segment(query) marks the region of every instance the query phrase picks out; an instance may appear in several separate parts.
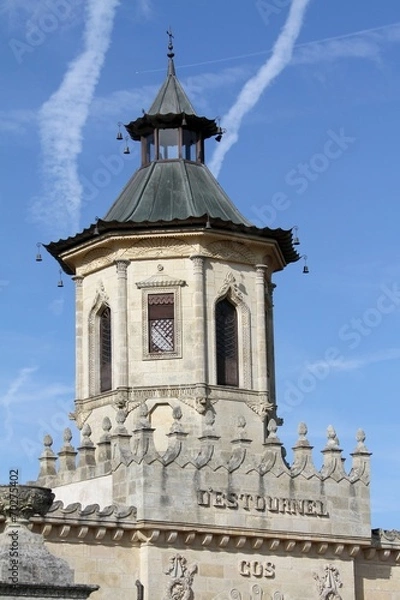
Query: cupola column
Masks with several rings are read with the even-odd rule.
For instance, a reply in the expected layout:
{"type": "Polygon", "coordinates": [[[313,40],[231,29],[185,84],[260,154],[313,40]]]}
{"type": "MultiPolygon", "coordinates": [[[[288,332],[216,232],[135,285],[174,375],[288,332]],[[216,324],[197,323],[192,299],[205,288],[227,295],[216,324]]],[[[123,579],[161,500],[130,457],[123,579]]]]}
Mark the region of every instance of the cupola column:
{"type": "Polygon", "coordinates": [[[194,311],[194,348],[193,356],[195,364],[196,379],[196,383],[203,384],[207,384],[208,381],[207,366],[208,357],[207,352],[208,345],[206,339],[206,326],[205,303],[204,274],[204,265],[205,259],[201,256],[198,255],[190,257],[193,263],[194,285],[193,307],[194,311]]]}
{"type": "Polygon", "coordinates": [[[120,388],[128,388],[128,345],[127,302],[127,268],[131,261],[123,260],[115,261],[117,272],[117,305],[115,313],[115,327],[117,335],[116,339],[117,341],[116,355],[117,359],[116,366],[116,385],[113,387],[120,388]]]}
{"type": "Polygon", "coordinates": [[[267,332],[266,325],[266,314],[265,291],[265,277],[268,266],[260,264],[259,263],[256,267],[256,301],[257,313],[256,317],[257,321],[257,346],[258,368],[258,375],[257,379],[258,383],[258,390],[264,392],[268,391],[267,349],[267,345],[266,336],[267,332]]]}
{"type": "Polygon", "coordinates": [[[71,277],[75,283],[75,303],[76,307],[75,312],[75,336],[76,376],[76,381],[75,385],[76,389],[76,398],[80,399],[84,397],[83,382],[83,367],[84,363],[83,358],[83,282],[84,276],[77,276],[71,277]]]}
{"type": "Polygon", "coordinates": [[[277,285],[269,281],[267,284],[267,321],[266,325],[267,329],[267,349],[268,371],[269,393],[269,398],[270,402],[276,405],[276,394],[275,371],[275,360],[274,337],[274,327],[273,304],[273,293],[277,285]]]}

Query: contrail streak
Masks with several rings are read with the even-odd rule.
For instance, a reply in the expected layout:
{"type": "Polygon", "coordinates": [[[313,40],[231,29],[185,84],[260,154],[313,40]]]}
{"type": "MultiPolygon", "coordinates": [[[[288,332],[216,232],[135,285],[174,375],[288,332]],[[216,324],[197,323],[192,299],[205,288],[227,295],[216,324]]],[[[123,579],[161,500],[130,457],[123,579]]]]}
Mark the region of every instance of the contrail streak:
{"type": "Polygon", "coordinates": [[[87,15],[84,36],[84,48],[80,55],[70,64],[58,89],[41,108],[39,116],[40,132],[43,155],[43,172],[45,185],[44,196],[33,205],[34,218],[51,226],[54,234],[55,224],[59,233],[74,233],[78,230],[82,196],[82,186],[79,180],[77,160],[82,148],[82,130],[87,120],[90,106],[110,42],[115,13],[120,0],[88,0],[86,10],[87,15]]]}
{"type": "Polygon", "coordinates": [[[293,0],[287,20],[273,48],[272,55],[253,77],[243,87],[235,103],[222,119],[223,125],[228,130],[215,151],[210,164],[210,169],[217,178],[222,166],[225,155],[238,139],[238,133],[243,118],[256,104],[264,91],[289,63],[292,57],[294,46],[300,32],[306,10],[311,0],[293,0]]]}

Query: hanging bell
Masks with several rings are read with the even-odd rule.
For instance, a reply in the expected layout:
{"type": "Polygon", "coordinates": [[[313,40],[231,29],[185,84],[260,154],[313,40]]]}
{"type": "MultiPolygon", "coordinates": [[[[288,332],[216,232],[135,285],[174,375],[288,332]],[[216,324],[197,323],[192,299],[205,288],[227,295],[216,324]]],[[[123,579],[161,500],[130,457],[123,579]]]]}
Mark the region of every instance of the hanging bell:
{"type": "Polygon", "coordinates": [[[123,136],[121,130],[122,123],[120,121],[118,124],[118,132],[116,138],[118,140],[123,140],[123,136]]]}
{"type": "Polygon", "coordinates": [[[128,143],[129,136],[127,136],[125,137],[126,145],[124,149],[123,154],[127,154],[126,155],[130,154],[130,149],[128,143]]]}
{"type": "Polygon", "coordinates": [[[43,259],[40,251],[41,243],[37,243],[36,245],[37,247],[36,262],[41,262],[43,259]]]}
{"type": "Polygon", "coordinates": [[[57,285],[57,287],[62,288],[64,287],[64,285],[62,277],[62,272],[60,268],[59,273],[59,279],[57,285]]]}

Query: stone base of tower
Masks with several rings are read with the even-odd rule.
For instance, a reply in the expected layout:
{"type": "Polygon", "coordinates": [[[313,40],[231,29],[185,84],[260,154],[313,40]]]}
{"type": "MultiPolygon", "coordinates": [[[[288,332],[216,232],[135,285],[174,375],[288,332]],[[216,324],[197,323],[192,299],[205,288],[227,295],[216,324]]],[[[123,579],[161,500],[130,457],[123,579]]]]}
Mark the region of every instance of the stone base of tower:
{"type": "Polygon", "coordinates": [[[329,427],[321,470],[316,470],[305,424],[299,425],[299,436],[293,448],[293,464],[287,464],[274,421],[269,423],[269,435],[264,444],[257,445],[247,436],[245,419],[240,419],[233,430],[229,447],[221,443],[214,421],[210,418],[199,439],[195,439],[185,432],[180,411],[175,411],[166,451],[157,452],[154,442],[155,433],[143,407],[132,433],[128,433],[123,416],[117,414],[117,426],[95,444],[84,427],[78,452],[65,445],[59,454],[60,468],[54,468],[55,458],[48,444],[42,458],[40,485],[52,486],[58,500],[45,517],[34,517],[35,527],[45,535],[52,552],[66,559],[75,570],[79,581],[101,586],[92,598],[105,599],[117,595],[160,600],[395,600],[400,590],[400,534],[370,530],[369,456],[363,432],[359,430],[350,470],[346,471],[335,431],[329,427]]]}

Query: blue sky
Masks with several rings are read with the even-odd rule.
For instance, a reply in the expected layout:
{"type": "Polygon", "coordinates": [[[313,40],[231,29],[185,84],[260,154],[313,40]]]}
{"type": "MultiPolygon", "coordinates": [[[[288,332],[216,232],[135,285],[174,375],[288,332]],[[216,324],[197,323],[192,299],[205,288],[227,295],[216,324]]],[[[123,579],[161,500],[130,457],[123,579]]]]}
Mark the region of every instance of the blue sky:
{"type": "MultiPolygon", "coordinates": [[[[310,275],[302,275],[303,260],[275,277],[275,324],[278,401],[285,424],[279,433],[290,454],[300,420],[307,423],[318,467],[328,424],[335,426],[349,469],[357,428],[364,428],[372,458],[372,526],[400,529],[399,494],[398,405],[400,346],[399,175],[400,25],[397,1],[382,3],[338,0],[310,1],[291,58],[273,81],[244,111],[236,142],[219,160],[212,140],[206,151],[210,165],[218,161],[219,181],[242,212],[257,225],[288,228],[299,226],[300,252],[307,255],[310,275]]],[[[74,399],[74,291],[72,282],[64,275],[64,288],[57,288],[58,266],[48,255],[40,265],[35,263],[36,244],[72,234],[103,216],[139,162],[138,149],[131,145],[131,155],[125,156],[115,139],[118,121],[129,122],[148,108],[166,73],[166,27],[174,28],[177,72],[199,114],[220,118],[230,134],[235,128],[228,115],[243,87],[266,63],[289,13],[289,2],[211,2],[100,0],[0,0],[1,103],[0,114],[2,245],[0,268],[0,300],[2,304],[0,387],[0,423],[1,477],[6,482],[9,467],[20,467],[22,480],[35,479],[43,434],[52,433],[57,451],[74,399]]]]}

